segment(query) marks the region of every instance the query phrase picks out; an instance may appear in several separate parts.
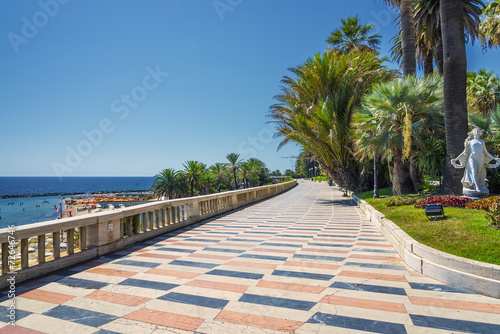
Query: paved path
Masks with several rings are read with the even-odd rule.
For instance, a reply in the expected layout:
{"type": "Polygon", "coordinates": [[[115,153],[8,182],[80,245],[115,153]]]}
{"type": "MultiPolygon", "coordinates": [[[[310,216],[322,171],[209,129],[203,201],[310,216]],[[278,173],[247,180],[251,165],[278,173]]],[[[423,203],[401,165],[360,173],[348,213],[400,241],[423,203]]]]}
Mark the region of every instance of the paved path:
{"type": "MultiPolygon", "coordinates": [[[[131,248],[25,285],[17,288],[17,327],[0,322],[0,333],[234,333],[360,333],[365,332],[388,333],[500,333],[500,300],[466,292],[425,277],[409,269],[374,226],[337,190],[324,184],[302,182],[299,186],[282,195],[191,227],[164,235],[131,248]]],[[[4,321],[8,301],[3,297],[0,321],[4,321]]]]}

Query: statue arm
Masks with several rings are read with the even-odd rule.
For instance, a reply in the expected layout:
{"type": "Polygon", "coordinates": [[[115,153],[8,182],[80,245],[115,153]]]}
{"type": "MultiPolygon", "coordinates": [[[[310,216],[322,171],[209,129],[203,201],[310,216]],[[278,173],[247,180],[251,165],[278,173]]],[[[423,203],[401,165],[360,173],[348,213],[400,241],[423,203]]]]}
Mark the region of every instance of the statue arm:
{"type": "Polygon", "coordinates": [[[469,155],[469,146],[467,145],[462,153],[456,158],[451,160],[452,165],[456,168],[465,168],[467,163],[467,158],[469,155]]]}

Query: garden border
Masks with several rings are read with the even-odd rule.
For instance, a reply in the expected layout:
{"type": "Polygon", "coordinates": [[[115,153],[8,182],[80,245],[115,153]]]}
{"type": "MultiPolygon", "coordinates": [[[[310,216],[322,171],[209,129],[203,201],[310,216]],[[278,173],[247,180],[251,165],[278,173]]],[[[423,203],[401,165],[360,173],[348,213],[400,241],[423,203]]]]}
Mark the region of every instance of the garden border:
{"type": "Polygon", "coordinates": [[[365,214],[369,220],[376,226],[394,248],[408,266],[420,273],[455,287],[494,298],[500,299],[500,266],[496,265],[468,259],[442,252],[422,244],[413,239],[393,222],[385,218],[385,215],[376,210],[365,201],[352,194],[352,199],[365,214]]]}

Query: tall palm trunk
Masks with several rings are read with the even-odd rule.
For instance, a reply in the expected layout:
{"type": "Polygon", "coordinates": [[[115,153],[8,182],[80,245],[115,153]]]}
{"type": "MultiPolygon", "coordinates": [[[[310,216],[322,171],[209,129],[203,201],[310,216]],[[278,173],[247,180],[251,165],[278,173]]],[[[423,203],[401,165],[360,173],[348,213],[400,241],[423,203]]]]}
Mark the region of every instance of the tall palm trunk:
{"type": "Polygon", "coordinates": [[[443,49],[442,38],[437,38],[436,41],[435,48],[435,52],[436,64],[439,74],[443,75],[443,49]]]}
{"type": "Polygon", "coordinates": [[[415,31],[413,9],[412,0],[399,0],[399,6],[401,18],[402,36],[403,60],[403,72],[405,76],[410,75],[414,75],[416,72],[416,46],[415,31]]]}
{"type": "Polygon", "coordinates": [[[463,0],[441,0],[440,6],[443,49],[444,99],[444,111],[446,138],[446,150],[447,150],[445,171],[442,186],[442,192],[449,194],[460,194],[462,190],[461,178],[463,175],[463,169],[455,169],[451,164],[450,160],[457,157],[463,150],[468,128],[466,93],[466,74],[467,66],[464,29],[463,20],[463,0]]]}
{"type": "Polygon", "coordinates": [[[429,48],[426,48],[426,52],[424,60],[424,75],[427,76],[434,74],[433,73],[433,62],[434,60],[433,51],[431,47],[427,47],[429,48]]]}
{"type": "Polygon", "coordinates": [[[237,183],[236,172],[236,168],[233,168],[234,184],[234,190],[237,190],[237,183]]]}
{"type": "Polygon", "coordinates": [[[415,188],[410,175],[410,162],[407,160],[403,160],[403,154],[399,151],[395,151],[393,159],[393,194],[397,195],[413,193],[415,190],[415,188]]]}

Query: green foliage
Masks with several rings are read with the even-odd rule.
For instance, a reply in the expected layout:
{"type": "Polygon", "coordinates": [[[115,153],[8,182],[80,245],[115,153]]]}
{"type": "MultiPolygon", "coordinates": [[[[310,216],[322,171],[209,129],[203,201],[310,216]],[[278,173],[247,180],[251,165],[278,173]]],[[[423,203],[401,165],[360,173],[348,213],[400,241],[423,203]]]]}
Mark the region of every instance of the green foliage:
{"type": "Polygon", "coordinates": [[[404,196],[394,196],[396,197],[392,197],[385,202],[385,205],[388,206],[394,206],[409,205],[414,204],[416,203],[416,199],[412,197],[404,196]]]}
{"type": "Polygon", "coordinates": [[[322,168],[335,182],[344,188],[353,189],[359,187],[359,177],[362,167],[353,157],[353,146],[351,128],[354,110],[359,106],[363,95],[370,91],[373,84],[392,79],[396,76],[395,72],[384,68],[382,64],[385,58],[379,59],[376,54],[370,51],[353,51],[346,53],[333,50],[320,54],[316,54],[301,65],[291,70],[293,77],[285,76],[282,81],[284,85],[280,94],[274,97],[279,102],[270,108],[270,116],[277,125],[277,137],[283,138],[278,148],[291,142],[295,142],[311,153],[322,168]]]}
{"type": "Polygon", "coordinates": [[[374,26],[375,25],[369,24],[361,25],[357,15],[345,19],[341,19],[342,27],[332,32],[326,42],[339,51],[347,53],[353,50],[360,51],[377,51],[380,43],[381,36],[377,34],[373,35],[368,35],[374,26]]]}
{"type": "Polygon", "coordinates": [[[281,179],[277,179],[277,183],[281,183],[288,182],[294,180],[290,177],[288,177],[281,179]]]}
{"type": "Polygon", "coordinates": [[[435,194],[439,193],[440,189],[440,185],[432,182],[424,181],[421,185],[422,187],[421,192],[424,194],[435,194]]]}
{"type": "Polygon", "coordinates": [[[496,229],[500,229],[500,203],[498,202],[494,202],[496,203],[491,204],[488,211],[487,217],[490,221],[491,223],[491,227],[496,229]]]}
{"type": "Polygon", "coordinates": [[[485,17],[482,21],[479,28],[480,34],[481,43],[484,51],[487,48],[498,47],[500,44],[500,23],[499,19],[500,11],[500,0],[494,0],[487,5],[483,10],[485,17]]]}
{"type": "Polygon", "coordinates": [[[152,189],[155,195],[159,197],[165,196],[169,199],[171,199],[183,196],[187,191],[187,181],[184,175],[180,172],[176,171],[173,169],[165,169],[154,177],[155,179],[152,185],[152,189]]]}
{"type": "MultiPolygon", "coordinates": [[[[438,74],[418,79],[414,76],[408,76],[403,79],[375,85],[371,94],[366,95],[363,100],[363,105],[358,110],[354,118],[354,135],[357,153],[356,157],[363,161],[371,160],[375,155],[392,164],[393,190],[397,194],[413,192],[412,182],[409,173],[405,173],[403,169],[408,165],[408,158],[412,158],[414,149],[438,128],[443,127],[444,123],[442,108],[443,104],[443,85],[442,78],[438,74]]],[[[435,161],[440,157],[422,157],[426,164],[428,160],[435,161]]],[[[437,164],[433,164],[428,167],[436,168],[437,164]]]]}
{"type": "Polygon", "coordinates": [[[489,71],[486,69],[480,69],[477,73],[473,71],[467,71],[467,95],[468,109],[470,113],[478,113],[487,116],[493,110],[495,110],[500,103],[500,79],[493,71],[489,71]]]}

